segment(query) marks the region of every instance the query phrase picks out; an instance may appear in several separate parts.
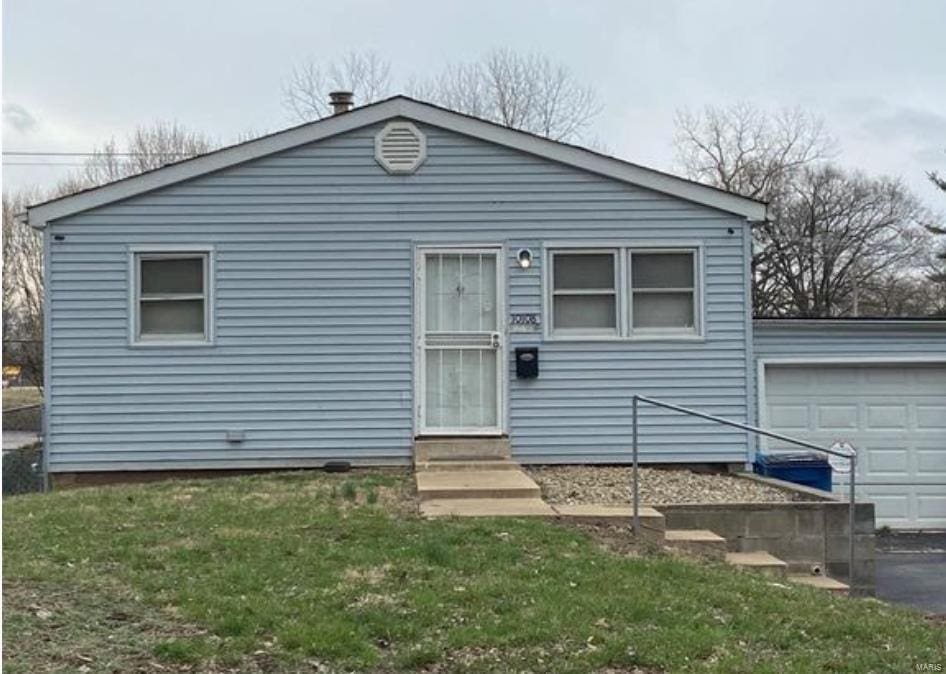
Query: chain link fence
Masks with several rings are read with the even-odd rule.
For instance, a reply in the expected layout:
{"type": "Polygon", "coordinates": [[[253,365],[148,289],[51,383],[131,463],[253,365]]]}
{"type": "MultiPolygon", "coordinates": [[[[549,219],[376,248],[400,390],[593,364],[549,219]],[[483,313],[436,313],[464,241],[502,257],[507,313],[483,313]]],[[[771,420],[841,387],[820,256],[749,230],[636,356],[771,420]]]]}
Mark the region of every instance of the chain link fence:
{"type": "Polygon", "coordinates": [[[43,453],[44,449],[41,432],[43,411],[43,405],[39,403],[6,408],[3,411],[2,496],[45,491],[48,484],[43,453]]]}

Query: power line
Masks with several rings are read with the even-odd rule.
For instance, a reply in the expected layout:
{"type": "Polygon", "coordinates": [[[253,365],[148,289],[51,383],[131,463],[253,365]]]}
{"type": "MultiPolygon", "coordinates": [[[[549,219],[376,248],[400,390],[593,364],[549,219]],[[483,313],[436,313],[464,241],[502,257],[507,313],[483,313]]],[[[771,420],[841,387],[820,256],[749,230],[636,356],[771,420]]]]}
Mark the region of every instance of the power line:
{"type": "Polygon", "coordinates": [[[84,167],[88,164],[81,163],[43,162],[31,162],[9,161],[3,160],[3,166],[29,166],[52,167],[84,167]]]}

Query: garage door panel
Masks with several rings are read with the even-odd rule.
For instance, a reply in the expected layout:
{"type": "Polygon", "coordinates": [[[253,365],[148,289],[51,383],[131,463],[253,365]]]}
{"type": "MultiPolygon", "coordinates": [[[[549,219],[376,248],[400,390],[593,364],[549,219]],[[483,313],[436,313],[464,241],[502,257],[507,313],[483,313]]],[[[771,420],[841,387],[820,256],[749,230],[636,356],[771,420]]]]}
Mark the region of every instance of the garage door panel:
{"type": "Polygon", "coordinates": [[[819,404],[816,406],[817,412],[816,417],[817,429],[822,430],[843,430],[856,429],[858,425],[858,406],[849,404],[819,404]]]}
{"type": "MultiPolygon", "coordinates": [[[[850,441],[859,451],[858,474],[859,492],[876,503],[877,524],[903,528],[946,526],[946,364],[859,365],[771,365],[767,366],[765,379],[767,427],[827,447],[837,441],[850,441]]],[[[772,442],[768,447],[796,451],[791,445],[772,442]]],[[[835,475],[836,488],[847,481],[842,476],[835,475]]]]}
{"type": "Polygon", "coordinates": [[[866,452],[862,450],[864,465],[862,472],[868,473],[874,478],[888,478],[902,480],[908,479],[911,472],[910,465],[910,454],[906,449],[884,448],[870,448],[866,452]]]}
{"type": "Polygon", "coordinates": [[[806,431],[810,429],[809,414],[809,407],[806,405],[772,405],[769,411],[772,425],[781,428],[794,431],[806,431]]]}
{"type": "Polygon", "coordinates": [[[936,476],[944,478],[944,485],[946,485],[946,452],[941,448],[935,449],[916,449],[916,460],[917,472],[924,477],[932,477],[936,476]]]}
{"type": "Polygon", "coordinates": [[[939,528],[946,527],[946,495],[939,489],[922,486],[917,489],[916,500],[917,523],[923,528],[939,528]]]}
{"type": "Polygon", "coordinates": [[[932,405],[922,404],[916,406],[916,416],[917,420],[916,427],[919,429],[942,430],[946,430],[946,405],[932,405]]]}
{"type": "Polygon", "coordinates": [[[830,368],[813,370],[810,384],[825,394],[829,395],[833,394],[842,395],[854,390],[859,390],[862,386],[862,373],[855,369],[833,370],[830,368]]]}
{"type": "Polygon", "coordinates": [[[908,407],[905,405],[884,405],[866,404],[866,429],[871,430],[904,430],[908,428],[909,420],[908,407]]]}
{"type": "Polygon", "coordinates": [[[914,517],[911,511],[910,497],[895,488],[874,487],[873,489],[864,488],[865,496],[875,503],[875,518],[878,523],[882,522],[888,526],[897,527],[909,526],[914,517]]]}
{"type": "MultiPolygon", "coordinates": [[[[893,393],[909,392],[915,384],[915,372],[911,369],[904,369],[888,366],[878,366],[871,368],[867,368],[859,370],[863,375],[863,381],[867,386],[882,389],[885,394],[893,393]]],[[[830,372],[825,374],[830,377],[830,372]]]]}

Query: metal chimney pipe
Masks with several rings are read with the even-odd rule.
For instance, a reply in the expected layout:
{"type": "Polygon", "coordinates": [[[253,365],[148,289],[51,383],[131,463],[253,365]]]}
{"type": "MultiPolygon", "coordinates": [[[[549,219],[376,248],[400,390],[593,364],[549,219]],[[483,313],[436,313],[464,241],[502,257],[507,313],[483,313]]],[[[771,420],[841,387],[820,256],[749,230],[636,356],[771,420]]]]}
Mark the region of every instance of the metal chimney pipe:
{"type": "Polygon", "coordinates": [[[349,91],[335,91],[329,93],[330,103],[333,109],[333,115],[337,115],[349,111],[353,108],[353,92],[349,91]]]}

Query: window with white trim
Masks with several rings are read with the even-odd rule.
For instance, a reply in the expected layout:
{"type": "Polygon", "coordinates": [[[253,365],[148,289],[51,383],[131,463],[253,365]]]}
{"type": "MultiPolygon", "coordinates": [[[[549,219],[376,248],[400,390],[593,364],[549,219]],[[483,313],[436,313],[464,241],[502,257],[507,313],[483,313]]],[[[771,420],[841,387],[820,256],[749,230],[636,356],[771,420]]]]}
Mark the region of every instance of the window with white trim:
{"type": "Polygon", "coordinates": [[[570,334],[606,336],[619,334],[617,302],[617,275],[618,267],[616,251],[555,251],[550,254],[552,296],[550,304],[553,333],[566,335],[570,334]]]}
{"type": "Polygon", "coordinates": [[[134,339],[135,343],[166,342],[206,343],[210,342],[209,278],[210,252],[135,252],[134,257],[135,291],[134,306],[134,339]]]}
{"type": "Polygon", "coordinates": [[[553,249],[549,251],[548,302],[550,334],[555,337],[592,338],[608,337],[631,338],[649,338],[700,337],[702,328],[700,318],[699,257],[697,248],[644,248],[617,247],[601,249],[553,249]]]}
{"type": "Polygon", "coordinates": [[[693,251],[678,252],[674,251],[644,252],[630,251],[631,333],[666,332],[695,333],[697,326],[696,312],[698,303],[696,280],[696,257],[693,251]]]}

